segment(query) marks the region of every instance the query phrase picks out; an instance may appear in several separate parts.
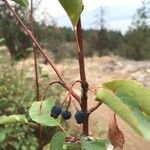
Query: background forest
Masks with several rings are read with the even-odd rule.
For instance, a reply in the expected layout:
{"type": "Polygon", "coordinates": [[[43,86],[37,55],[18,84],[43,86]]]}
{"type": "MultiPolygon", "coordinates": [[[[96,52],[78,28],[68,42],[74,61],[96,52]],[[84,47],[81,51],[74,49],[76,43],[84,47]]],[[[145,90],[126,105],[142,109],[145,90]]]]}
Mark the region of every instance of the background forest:
{"type": "MultiPolygon", "coordinates": [[[[128,31],[124,35],[119,31],[108,30],[105,26],[104,17],[104,13],[103,8],[99,8],[101,9],[99,18],[97,18],[97,25],[100,29],[88,29],[83,31],[84,46],[85,50],[85,55],[89,57],[95,55],[99,55],[99,56],[111,54],[118,55],[128,58],[137,60],[148,59],[150,58],[150,36],[149,38],[150,32],[150,26],[148,22],[149,20],[149,3],[144,1],[143,1],[141,6],[133,17],[132,23],[128,31]]],[[[72,28],[62,27],[58,27],[56,22],[53,18],[50,25],[46,25],[45,21],[39,22],[34,21],[36,36],[42,45],[55,57],[57,61],[61,60],[62,58],[71,57],[75,57],[75,51],[74,34],[72,28]]],[[[27,36],[21,28],[18,28],[18,24],[15,19],[12,15],[2,3],[0,6],[1,13],[0,11],[0,43],[6,45],[12,57],[12,58],[19,59],[28,56],[31,50],[31,41],[27,37],[27,36]]],[[[22,18],[29,27],[30,25],[29,18],[29,14],[26,14],[24,9],[18,6],[14,6],[16,11],[22,18]]]]}

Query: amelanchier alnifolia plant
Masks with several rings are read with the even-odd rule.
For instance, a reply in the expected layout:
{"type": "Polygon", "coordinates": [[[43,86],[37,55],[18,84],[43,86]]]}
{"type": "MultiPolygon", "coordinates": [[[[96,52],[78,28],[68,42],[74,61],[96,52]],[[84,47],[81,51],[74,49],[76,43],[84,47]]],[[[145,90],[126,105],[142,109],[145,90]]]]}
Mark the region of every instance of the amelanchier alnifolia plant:
{"type": "MultiPolygon", "coordinates": [[[[10,5],[7,0],[3,0],[8,8],[26,32],[36,47],[41,53],[48,63],[53,69],[59,79],[58,81],[54,81],[49,84],[45,91],[47,92],[49,86],[55,84],[59,84],[67,90],[68,94],[72,99],[68,102],[74,104],[72,100],[75,100],[77,101],[80,108],[75,114],[74,116],[77,124],[82,124],[82,132],[80,137],[75,139],[81,140],[78,144],[79,148],[77,149],[93,150],[106,149],[107,145],[111,142],[115,148],[123,149],[124,137],[122,133],[119,129],[116,120],[116,115],[113,115],[113,118],[109,126],[109,130],[108,135],[109,139],[92,139],[88,138],[89,134],[89,118],[92,112],[99,108],[99,106],[103,103],[108,106],[123,119],[136,131],[146,139],[150,140],[150,88],[143,87],[142,83],[132,80],[115,80],[104,83],[102,85],[95,93],[95,99],[97,102],[97,104],[88,109],[88,99],[89,85],[86,79],[85,67],[84,60],[84,53],[82,41],[82,31],[81,20],[80,16],[83,10],[83,4],[82,0],[59,0],[60,3],[65,10],[70,19],[73,26],[74,31],[76,40],[77,48],[77,53],[79,62],[80,80],[76,81],[70,86],[63,78],[60,74],[55,65],[50,59],[46,53],[46,50],[42,48],[30,29],[24,24],[20,18],[15,12],[10,5]],[[81,86],[81,96],[75,93],[73,89],[73,85],[77,83],[78,81],[81,86]]],[[[64,132],[60,132],[56,133],[51,141],[50,146],[50,150],[61,150],[70,147],[70,143],[66,142],[65,139],[70,139],[68,134],[61,125],[60,117],[61,117],[65,120],[69,120],[71,117],[73,112],[69,111],[68,108],[63,110],[62,106],[55,104],[55,99],[51,98],[43,100],[45,92],[43,93],[41,98],[37,97],[42,101],[35,102],[34,101],[29,111],[29,114],[32,120],[42,125],[51,126],[60,126],[64,132]]],[[[12,0],[23,6],[27,7],[28,1],[26,0],[12,0]]],[[[42,144],[41,149],[45,146],[42,144]]]]}

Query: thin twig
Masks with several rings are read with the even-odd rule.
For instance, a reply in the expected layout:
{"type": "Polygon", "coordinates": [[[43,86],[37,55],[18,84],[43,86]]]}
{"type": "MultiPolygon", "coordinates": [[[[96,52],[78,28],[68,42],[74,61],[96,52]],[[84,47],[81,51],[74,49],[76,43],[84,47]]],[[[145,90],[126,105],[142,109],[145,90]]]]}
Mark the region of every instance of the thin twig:
{"type": "Polygon", "coordinates": [[[78,83],[82,83],[82,81],[80,80],[76,80],[76,81],[72,83],[71,88],[72,89],[75,84],[78,83]]]}
{"type": "MultiPolygon", "coordinates": [[[[35,78],[36,86],[36,91],[37,101],[39,101],[39,94],[40,96],[39,88],[38,73],[37,60],[36,55],[36,51],[34,43],[33,42],[33,47],[34,61],[35,76],[36,80],[35,78]]],[[[31,0],[31,4],[30,15],[31,29],[32,34],[34,35],[34,26],[33,11],[33,0],[31,0]]]]}
{"type": "Polygon", "coordinates": [[[89,115],[102,105],[102,102],[98,102],[94,107],[90,108],[87,114],[89,115]]]}
{"type": "Polygon", "coordinates": [[[63,101],[61,104],[62,107],[66,101],[67,100],[70,93],[68,92],[67,92],[63,101]]]}
{"type": "MultiPolygon", "coordinates": [[[[73,86],[77,83],[81,83],[83,81],[79,80],[75,80],[77,81],[73,82],[70,88],[70,89],[65,97],[65,98],[62,104],[63,105],[68,97],[69,96],[73,94],[71,94],[73,86]]],[[[81,101],[78,101],[79,104],[81,104],[81,101]]]]}
{"type": "Polygon", "coordinates": [[[60,81],[52,81],[54,82],[50,82],[47,86],[44,91],[41,95],[40,101],[41,100],[43,100],[45,95],[48,90],[49,87],[54,84],[58,84],[63,85],[60,81]]]}
{"type": "MultiPolygon", "coordinates": [[[[95,106],[89,109],[87,114],[89,115],[93,112],[100,106],[101,106],[102,102],[98,102],[95,106]]],[[[93,94],[96,95],[96,94],[93,90],[89,88],[88,90],[93,94]]]]}
{"type": "Polygon", "coordinates": [[[73,100],[72,103],[74,107],[75,107],[76,111],[80,111],[79,110],[75,103],[74,102],[73,100]]]}
{"type": "Polygon", "coordinates": [[[34,123],[30,122],[27,122],[27,126],[28,125],[33,128],[36,129],[38,129],[38,125],[34,123]]]}
{"type": "Polygon", "coordinates": [[[90,91],[93,95],[97,95],[96,94],[93,90],[89,88],[88,91],[90,91]]]}
{"type": "MultiPolygon", "coordinates": [[[[35,76],[36,88],[36,97],[38,102],[40,97],[39,84],[38,72],[37,61],[36,52],[36,48],[33,42],[33,47],[34,61],[35,76]]],[[[43,148],[43,128],[41,124],[38,124],[37,132],[38,134],[38,138],[39,146],[40,150],[44,149],[43,148]]],[[[33,11],[33,0],[31,0],[30,16],[31,27],[31,31],[34,36],[34,26],[33,11]]]]}
{"type": "Polygon", "coordinates": [[[41,101],[40,106],[40,110],[42,110],[42,102],[46,93],[51,85],[56,84],[56,83],[62,85],[63,87],[63,83],[62,83],[59,81],[54,81],[50,83],[49,83],[47,87],[45,89],[41,96],[40,101],[41,101]]]}

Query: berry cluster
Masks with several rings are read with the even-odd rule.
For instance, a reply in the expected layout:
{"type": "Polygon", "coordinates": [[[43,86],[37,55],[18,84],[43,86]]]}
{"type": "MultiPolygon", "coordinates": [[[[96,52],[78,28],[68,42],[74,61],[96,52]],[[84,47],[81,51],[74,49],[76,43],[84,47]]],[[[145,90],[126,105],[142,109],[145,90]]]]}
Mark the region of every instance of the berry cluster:
{"type": "MultiPolygon", "coordinates": [[[[72,116],[70,111],[67,110],[63,111],[62,112],[62,108],[58,105],[56,105],[52,107],[51,112],[51,117],[55,118],[59,118],[58,117],[61,113],[62,118],[65,120],[69,120],[71,117],[72,116]]],[[[77,111],[75,114],[75,118],[77,123],[80,124],[82,124],[86,118],[86,113],[82,111],[77,111]]]]}

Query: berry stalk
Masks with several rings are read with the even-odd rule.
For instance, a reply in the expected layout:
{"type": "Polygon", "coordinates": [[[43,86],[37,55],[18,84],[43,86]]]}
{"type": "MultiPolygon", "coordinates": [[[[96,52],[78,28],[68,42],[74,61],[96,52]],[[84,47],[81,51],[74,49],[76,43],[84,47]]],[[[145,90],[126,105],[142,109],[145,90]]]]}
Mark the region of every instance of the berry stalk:
{"type": "MultiPolygon", "coordinates": [[[[35,43],[32,43],[33,47],[34,63],[35,76],[36,90],[36,98],[38,102],[40,100],[40,96],[39,83],[38,70],[37,57],[36,52],[36,48],[34,44],[35,43]]],[[[36,131],[38,135],[38,137],[39,149],[42,150],[43,148],[43,141],[42,137],[43,133],[42,130],[43,132],[43,128],[41,124],[38,124],[38,129],[37,127],[36,131]]],[[[29,15],[31,26],[30,26],[32,34],[34,35],[34,23],[33,12],[34,14],[33,9],[33,0],[31,0],[30,13],[29,15]]]]}

